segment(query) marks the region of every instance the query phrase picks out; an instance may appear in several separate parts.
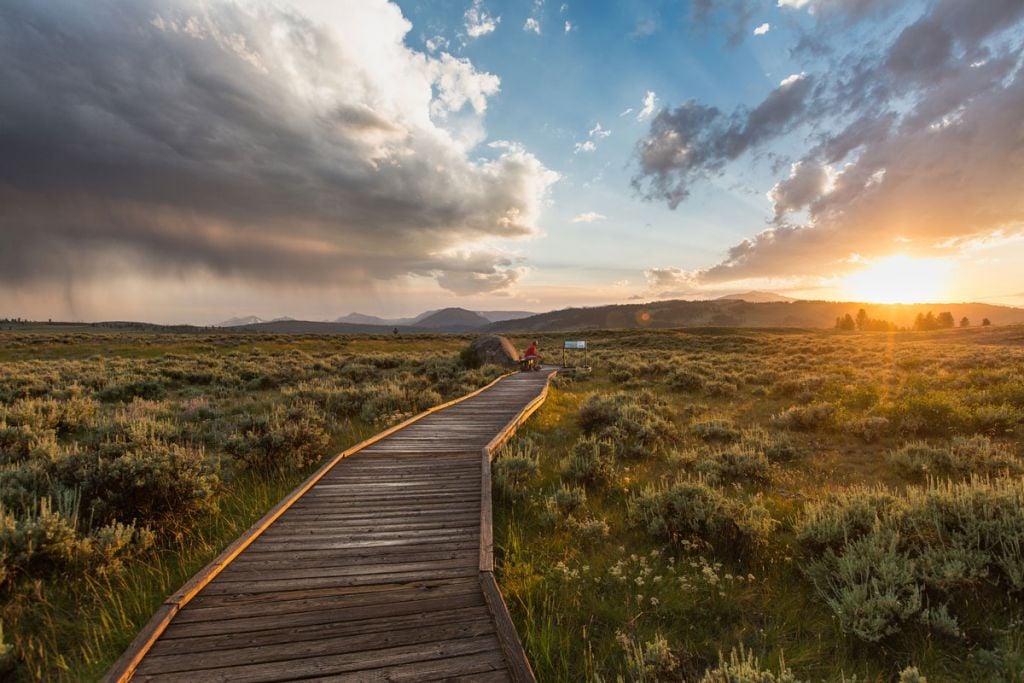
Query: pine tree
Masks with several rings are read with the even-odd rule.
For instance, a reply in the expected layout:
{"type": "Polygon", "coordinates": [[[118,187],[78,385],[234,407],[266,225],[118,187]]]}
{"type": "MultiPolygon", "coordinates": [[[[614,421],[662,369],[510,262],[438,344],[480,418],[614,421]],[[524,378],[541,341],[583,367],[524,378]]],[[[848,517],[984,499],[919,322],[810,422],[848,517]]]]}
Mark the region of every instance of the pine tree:
{"type": "Polygon", "coordinates": [[[865,309],[861,308],[858,312],[856,316],[856,326],[858,330],[863,331],[867,329],[869,321],[869,319],[865,309]]]}

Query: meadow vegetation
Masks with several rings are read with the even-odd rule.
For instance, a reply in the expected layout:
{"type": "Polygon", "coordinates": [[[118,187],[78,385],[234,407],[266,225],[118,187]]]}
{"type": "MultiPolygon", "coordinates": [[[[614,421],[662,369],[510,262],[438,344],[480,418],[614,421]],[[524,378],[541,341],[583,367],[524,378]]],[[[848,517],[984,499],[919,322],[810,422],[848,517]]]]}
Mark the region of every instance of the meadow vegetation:
{"type": "Polygon", "coordinates": [[[985,328],[939,332],[653,331],[590,334],[592,374],[558,376],[545,405],[497,458],[495,484],[495,528],[500,584],[540,681],[1024,681],[1024,513],[1024,354],[1020,328],[985,328]]]}
{"type": "Polygon", "coordinates": [[[359,338],[310,336],[0,333],[0,634],[0,674],[19,680],[97,680],[163,600],[332,454],[422,410],[478,388],[501,373],[495,366],[469,368],[458,357],[468,340],[456,337],[359,338]]]}

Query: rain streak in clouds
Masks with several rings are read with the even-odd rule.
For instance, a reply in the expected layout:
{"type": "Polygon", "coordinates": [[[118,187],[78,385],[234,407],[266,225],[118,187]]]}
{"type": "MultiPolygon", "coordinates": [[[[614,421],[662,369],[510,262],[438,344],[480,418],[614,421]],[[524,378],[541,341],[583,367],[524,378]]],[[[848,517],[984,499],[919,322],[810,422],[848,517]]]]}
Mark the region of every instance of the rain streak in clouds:
{"type": "Polygon", "coordinates": [[[267,3],[128,0],[6,0],[0,7],[0,215],[0,288],[89,282],[119,271],[182,279],[196,273],[217,278],[338,286],[413,275],[435,278],[441,286],[460,295],[502,290],[515,282],[523,267],[483,244],[531,236],[547,189],[558,177],[519,145],[503,143],[470,153],[484,138],[483,119],[489,98],[500,90],[499,78],[445,52],[429,57],[402,44],[410,26],[396,6],[382,0],[337,4],[329,27],[267,3]]]}
{"type": "Polygon", "coordinates": [[[898,245],[910,245],[917,255],[949,255],[972,242],[1024,232],[1024,133],[1020,123],[1024,105],[1023,39],[1024,4],[1016,0],[994,0],[978,3],[950,0],[931,1],[919,16],[909,18],[881,0],[785,0],[778,5],[788,11],[812,12],[817,39],[807,35],[798,48],[808,56],[825,54],[827,67],[787,77],[757,105],[728,112],[694,100],[659,110],[636,149],[634,187],[645,198],[675,207],[739,159],[757,157],[784,140],[787,154],[804,141],[804,150],[767,194],[775,209],[769,228],[731,248],[721,263],[686,275],[702,285],[756,278],[779,278],[835,274],[862,257],[885,256],[898,245]],[[827,45],[828,36],[855,29],[862,22],[877,22],[891,27],[891,40],[880,49],[835,53],[827,45]]]}

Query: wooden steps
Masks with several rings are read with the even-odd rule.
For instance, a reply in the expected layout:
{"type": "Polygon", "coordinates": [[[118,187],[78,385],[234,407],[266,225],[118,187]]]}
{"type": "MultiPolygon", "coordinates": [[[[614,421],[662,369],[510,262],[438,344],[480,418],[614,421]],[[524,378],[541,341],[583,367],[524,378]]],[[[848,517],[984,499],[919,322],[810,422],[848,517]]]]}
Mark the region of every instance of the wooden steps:
{"type": "Polygon", "coordinates": [[[468,680],[477,681],[534,681],[533,674],[493,577],[489,463],[494,450],[545,400],[549,371],[509,375],[478,391],[420,415],[336,457],[309,479],[165,603],[107,675],[106,681],[283,681],[287,680],[392,681],[468,680]]]}

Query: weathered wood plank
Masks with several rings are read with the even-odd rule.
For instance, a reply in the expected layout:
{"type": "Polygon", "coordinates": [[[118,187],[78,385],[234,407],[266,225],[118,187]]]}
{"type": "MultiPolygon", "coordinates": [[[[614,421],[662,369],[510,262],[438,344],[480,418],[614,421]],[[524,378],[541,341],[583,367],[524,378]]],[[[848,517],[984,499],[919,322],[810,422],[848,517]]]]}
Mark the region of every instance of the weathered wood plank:
{"type": "Polygon", "coordinates": [[[180,654],[151,654],[139,669],[140,675],[150,671],[163,674],[200,671],[206,669],[240,666],[360,652],[446,640],[473,638],[494,633],[494,625],[485,613],[474,619],[466,619],[452,623],[433,623],[405,629],[393,629],[372,633],[335,633],[329,629],[322,629],[319,638],[205,652],[192,652],[180,654]]]}
{"type": "Polygon", "coordinates": [[[176,623],[170,625],[153,651],[158,653],[161,642],[178,638],[193,638],[216,635],[237,637],[242,634],[252,634],[258,632],[294,629],[305,626],[321,626],[346,622],[398,616],[421,615],[428,621],[438,614],[461,608],[486,607],[483,596],[478,593],[466,593],[419,600],[351,607],[314,610],[291,614],[286,618],[276,614],[176,623]]]}

